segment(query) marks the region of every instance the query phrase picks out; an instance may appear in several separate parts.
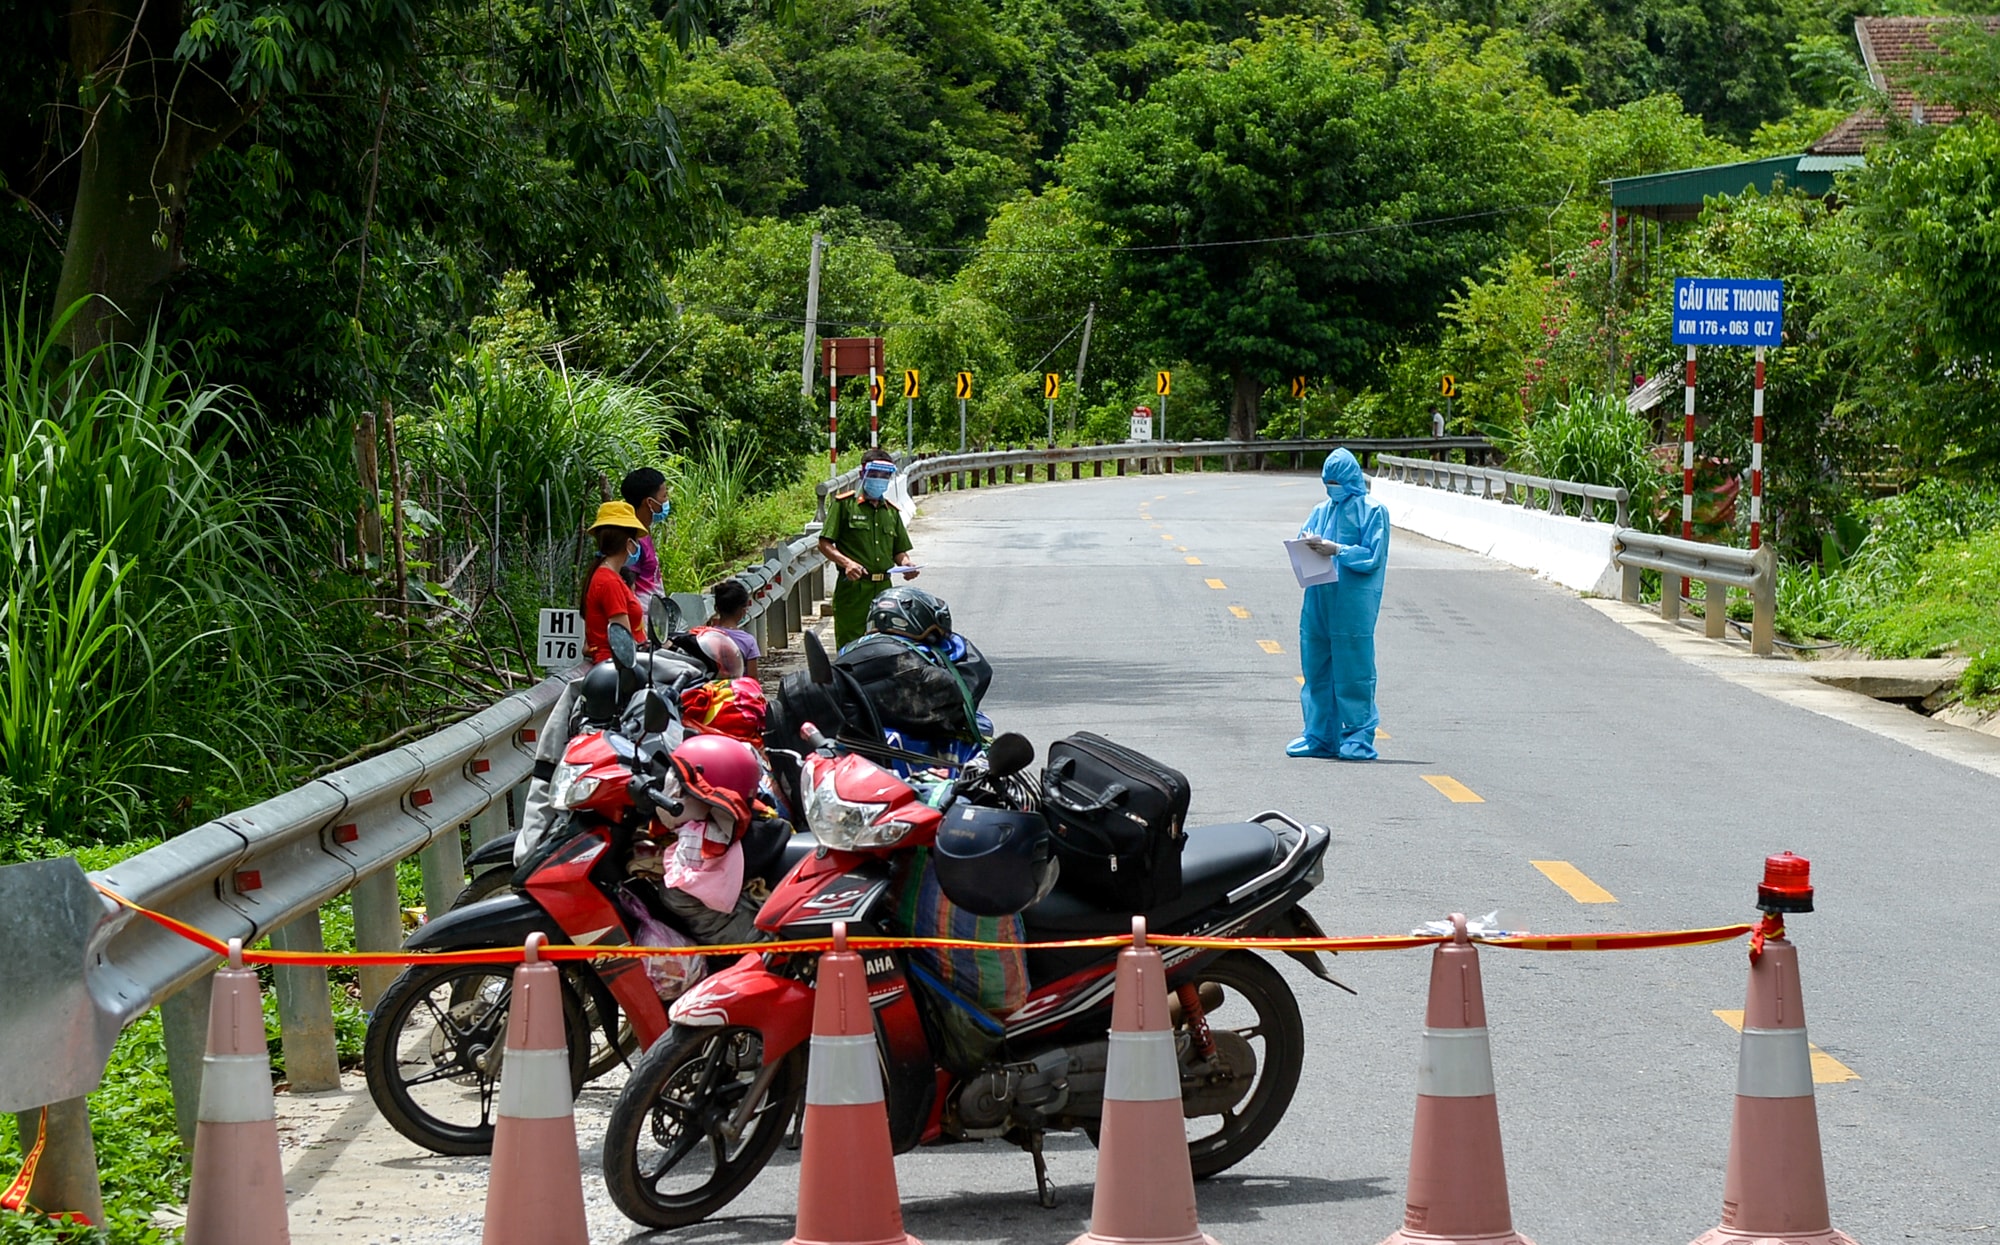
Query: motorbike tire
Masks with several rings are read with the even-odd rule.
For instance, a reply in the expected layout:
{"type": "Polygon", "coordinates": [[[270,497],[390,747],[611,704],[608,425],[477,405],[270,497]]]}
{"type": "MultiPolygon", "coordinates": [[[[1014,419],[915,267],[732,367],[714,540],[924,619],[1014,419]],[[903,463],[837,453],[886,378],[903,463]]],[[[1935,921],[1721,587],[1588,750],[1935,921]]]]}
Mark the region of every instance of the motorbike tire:
{"type": "MultiPolygon", "coordinates": [[[[593,1037],[586,1077],[586,1081],[595,1081],[623,1064],[637,1046],[637,1038],[628,1022],[620,1020],[616,1045],[605,1040],[596,1002],[588,992],[580,992],[593,1037]]],[[[511,866],[496,866],[477,875],[464,886],[451,904],[451,909],[458,909],[497,895],[509,889],[513,873],[511,866]]]]}
{"type": "Polygon", "coordinates": [[[678,1026],[638,1060],[610,1116],[603,1145],[602,1165],[609,1194],[620,1211],[635,1222],[653,1229],[673,1229],[701,1222],[728,1204],[750,1184],[776,1151],[804,1095],[805,1047],[785,1055],[766,1088],[763,1103],[732,1150],[717,1129],[738,1108],[761,1068],[761,1039],[756,1030],[744,1027],[704,1028],[678,1026]],[[708,1178],[700,1179],[700,1170],[682,1172],[683,1178],[699,1180],[693,1188],[672,1192],[661,1187],[663,1178],[688,1164],[706,1149],[708,1178]]]}
{"type": "Polygon", "coordinates": [[[449,906],[454,909],[465,907],[503,892],[509,888],[513,874],[512,867],[503,865],[490,868],[472,878],[461,890],[449,906]]]}
{"type": "MultiPolygon", "coordinates": [[[[512,968],[505,965],[458,964],[414,966],[395,977],[372,1009],[364,1042],[364,1071],[371,1096],[384,1117],[404,1137],[433,1152],[450,1155],[483,1155],[491,1152],[502,1058],[482,1065],[479,1060],[503,1041],[508,1018],[512,968]],[[427,1011],[431,1025],[409,1042],[405,1031],[415,1019],[420,1025],[427,1011]],[[401,1074],[405,1066],[421,1070],[407,1079],[401,1074]]],[[[569,1045],[572,1095],[584,1084],[590,1051],[588,1023],[579,993],[566,979],[562,980],[562,1002],[569,1045]]]]}
{"type": "MultiPolygon", "coordinates": [[[[1256,1011],[1255,1031],[1266,1040],[1266,1047],[1258,1063],[1258,1074],[1241,1112],[1224,1112],[1224,1124],[1214,1132],[1196,1135],[1198,1123],[1215,1117],[1207,1115],[1190,1118],[1189,1154],[1195,1179],[1217,1175],[1248,1157],[1267,1138],[1281,1120],[1298,1086],[1305,1045],[1304,1030],[1296,999],[1281,974],[1262,956],[1240,951],[1223,955],[1196,975],[1196,984],[1213,982],[1246,999],[1256,1011]]],[[[1092,1124],[1084,1129],[1093,1146],[1099,1142],[1099,1128],[1092,1124]]]]}

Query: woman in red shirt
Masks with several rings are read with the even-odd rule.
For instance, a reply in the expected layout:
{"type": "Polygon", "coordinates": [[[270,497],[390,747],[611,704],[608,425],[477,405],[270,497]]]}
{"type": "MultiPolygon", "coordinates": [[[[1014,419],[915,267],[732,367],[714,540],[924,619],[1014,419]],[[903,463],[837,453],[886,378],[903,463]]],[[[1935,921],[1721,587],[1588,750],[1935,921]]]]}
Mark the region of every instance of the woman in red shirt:
{"type": "Polygon", "coordinates": [[[624,626],[642,643],[646,638],[644,613],[628,578],[631,565],[637,560],[645,531],[632,505],[619,501],[602,503],[590,530],[595,540],[599,560],[585,583],[580,607],[584,621],[585,657],[593,663],[609,658],[608,629],[614,622],[624,626]]]}

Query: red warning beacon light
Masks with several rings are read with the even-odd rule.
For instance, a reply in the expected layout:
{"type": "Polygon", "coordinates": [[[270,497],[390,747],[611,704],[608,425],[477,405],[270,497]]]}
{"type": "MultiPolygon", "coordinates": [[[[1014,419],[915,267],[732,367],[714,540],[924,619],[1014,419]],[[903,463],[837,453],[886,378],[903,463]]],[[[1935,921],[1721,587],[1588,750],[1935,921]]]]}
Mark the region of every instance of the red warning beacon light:
{"type": "Polygon", "coordinates": [[[1764,878],[1758,889],[1758,909],[1768,913],[1801,913],[1814,911],[1813,890],[1810,881],[1810,860],[1787,852],[1766,857],[1764,878]]]}

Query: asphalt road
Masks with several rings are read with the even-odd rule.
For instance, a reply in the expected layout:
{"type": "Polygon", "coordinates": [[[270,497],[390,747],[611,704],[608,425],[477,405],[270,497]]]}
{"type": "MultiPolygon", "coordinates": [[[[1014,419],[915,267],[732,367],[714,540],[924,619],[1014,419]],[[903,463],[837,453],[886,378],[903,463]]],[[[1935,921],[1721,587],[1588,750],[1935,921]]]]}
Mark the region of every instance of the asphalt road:
{"type": "MultiPolygon", "coordinates": [[[[2000,896],[1991,862],[1996,780],[1852,726],[1766,697],[1681,660],[1568,593],[1481,558],[1396,532],[1379,639],[1384,758],[1372,764],[1286,759],[1281,749],[1297,732],[1297,590],[1278,545],[1322,494],[1311,476],[1181,475],[988,489],[927,499],[914,533],[923,577],[995,663],[991,716],[1041,743],[1087,728],[1147,751],[1190,775],[1198,823],[1278,807],[1334,828],[1326,882],[1307,905],[1332,934],[1398,933],[1451,912],[1498,912],[1506,927],[1552,933],[1709,926],[1750,919],[1763,855],[1788,848],[1811,858],[1821,911],[1792,918],[1820,1075],[1817,1095],[1835,1225],[1861,1240],[2000,1241],[2000,1111],[1990,1079],[2000,1061],[1987,943],[2000,896]],[[1582,903],[1532,864],[1564,861],[1609,901],[1582,903]]],[[[1718,1223],[1736,1066],[1737,1036],[1714,1012],[1743,1006],[1746,958],[1741,945],[1615,953],[1481,953],[1516,1229],[1544,1244],[1685,1243],[1718,1223]]],[[[1310,1039],[1303,1082],[1285,1123],[1249,1161],[1197,1189],[1204,1229],[1225,1245],[1373,1244],[1401,1225],[1428,951],[1341,955],[1334,971],[1361,993],[1351,998],[1278,961],[1300,997],[1310,1039]]],[[[306,1245],[398,1240],[438,1245],[472,1239],[485,1189],[484,1160],[425,1156],[374,1120],[364,1095],[354,1091],[303,1107],[347,1121],[346,1131],[299,1128],[303,1157],[292,1169],[294,1239],[306,1245]]],[[[909,1231],[930,1245],[1058,1245],[1087,1227],[1095,1151],[1074,1135],[1051,1138],[1049,1156],[1063,1204],[1039,1210],[1028,1157],[998,1142],[922,1151],[896,1160],[909,1231]]],[[[679,1234],[639,1235],[605,1200],[595,1151],[618,1076],[586,1088],[578,1110],[593,1242],[783,1242],[793,1232],[797,1156],[786,1151],[722,1216],[679,1234]]]]}
{"type": "MultiPolygon", "coordinates": [[[[1042,744],[1074,729],[1095,729],[1183,769],[1193,782],[1196,822],[1280,807],[1334,828],[1327,882],[1308,905],[1332,933],[1396,933],[1454,910],[1500,913],[1505,926],[1551,932],[1710,926],[1750,918],[1763,855],[1786,848],[1812,858],[1820,911],[1790,921],[1801,952],[1811,1038],[1826,1055],[1817,1092],[1835,1226],[1869,1240],[2000,1240],[2000,1053],[1985,924],[2000,913],[1993,865],[1994,780],[1701,673],[1562,591],[1492,562],[1397,531],[1378,640],[1384,757],[1374,764],[1286,759],[1281,749],[1297,732],[1297,591],[1278,546],[1322,494],[1312,476],[1179,475],[982,490],[928,499],[915,536],[924,578],[995,663],[989,713],[1042,744]],[[1616,900],[1582,904],[1529,862],[1566,861],[1616,900]],[[1425,776],[1448,776],[1482,802],[1453,802],[1425,776]]],[[[1735,1075],[1737,1036],[1714,1011],[1742,1007],[1747,963],[1741,945],[1618,953],[1482,953],[1516,1228],[1542,1242],[1686,1242],[1717,1223],[1735,1075]]],[[[1400,1225],[1428,953],[1342,955],[1335,969],[1361,996],[1344,995],[1287,966],[1312,1037],[1304,1082],[1285,1124],[1249,1162],[1198,1189],[1204,1227],[1225,1245],[1379,1240],[1400,1225]]],[[[1051,1155],[1066,1204],[1036,1210],[1027,1157],[996,1144],[914,1154],[898,1161],[911,1232],[928,1242],[1057,1242],[1082,1229],[1088,1212],[1093,1153],[1076,1138],[1051,1155]]],[[[782,1239],[769,1219],[707,1228],[696,1239],[782,1239]]]]}

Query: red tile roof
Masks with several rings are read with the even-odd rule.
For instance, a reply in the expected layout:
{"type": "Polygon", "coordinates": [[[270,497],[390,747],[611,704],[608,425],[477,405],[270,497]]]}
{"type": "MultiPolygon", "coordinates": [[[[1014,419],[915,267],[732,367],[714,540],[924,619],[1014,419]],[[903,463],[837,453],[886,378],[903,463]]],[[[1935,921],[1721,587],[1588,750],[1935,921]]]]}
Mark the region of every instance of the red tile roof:
{"type": "MultiPolygon", "coordinates": [[[[1970,20],[1981,23],[1990,33],[2000,33],[2000,16],[1972,17],[1860,17],[1855,20],[1856,37],[1870,77],[1877,88],[1888,92],[1897,117],[1912,118],[1919,101],[1910,87],[1917,61],[1940,51],[1932,33],[1939,25],[1970,20]]],[[[1886,117],[1865,109],[1846,118],[1835,129],[1808,149],[1814,155],[1861,155],[1866,143],[1886,129],[1886,117]]],[[[1949,124],[1959,118],[1959,111],[1948,106],[1925,103],[1921,117],[1926,124],[1949,124]]]]}

